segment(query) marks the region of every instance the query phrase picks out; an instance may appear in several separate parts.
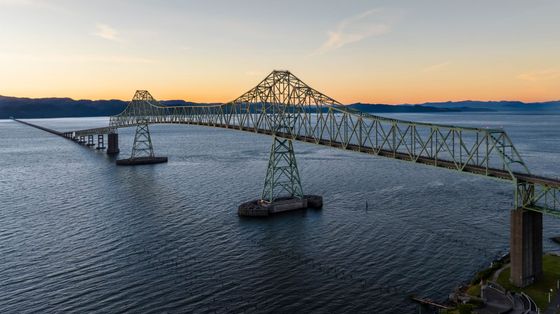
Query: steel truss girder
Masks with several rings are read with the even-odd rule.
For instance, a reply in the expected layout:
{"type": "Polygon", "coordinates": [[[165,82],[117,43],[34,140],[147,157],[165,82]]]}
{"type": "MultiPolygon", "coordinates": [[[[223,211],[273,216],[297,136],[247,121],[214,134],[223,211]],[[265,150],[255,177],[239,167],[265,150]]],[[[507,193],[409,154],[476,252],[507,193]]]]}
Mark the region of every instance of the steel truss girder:
{"type": "Polygon", "coordinates": [[[148,157],[154,157],[154,152],[150,134],[149,129],[148,123],[144,123],[140,124],[137,124],[134,141],[131,154],[131,159],[137,158],[148,157]]]}
{"type": "Polygon", "coordinates": [[[260,199],[270,202],[272,202],[280,197],[290,197],[303,198],[303,192],[300,178],[295,155],[293,148],[292,140],[273,136],[273,143],[271,149],[265,182],[262,194],[260,199]]]}
{"type": "Polygon", "coordinates": [[[560,190],[557,188],[545,185],[526,182],[517,182],[516,187],[516,192],[515,203],[516,208],[522,208],[540,212],[555,216],[560,217],[560,190]]]}
{"type": "MultiPolygon", "coordinates": [[[[110,118],[110,127],[90,130],[76,131],[76,135],[85,135],[94,132],[109,132],[118,128],[135,126],[142,123],[170,123],[204,125],[266,134],[278,137],[323,145],[439,167],[516,182],[523,181],[549,193],[556,193],[560,187],[560,181],[533,176],[505,131],[501,129],[491,129],[416,122],[386,118],[348,108],[335,100],[311,88],[288,71],[274,71],[255,87],[231,102],[221,105],[163,107],[146,91],[137,91],[127,108],[119,114],[110,118]]],[[[553,202],[546,210],[560,213],[559,204],[553,202]]]]}

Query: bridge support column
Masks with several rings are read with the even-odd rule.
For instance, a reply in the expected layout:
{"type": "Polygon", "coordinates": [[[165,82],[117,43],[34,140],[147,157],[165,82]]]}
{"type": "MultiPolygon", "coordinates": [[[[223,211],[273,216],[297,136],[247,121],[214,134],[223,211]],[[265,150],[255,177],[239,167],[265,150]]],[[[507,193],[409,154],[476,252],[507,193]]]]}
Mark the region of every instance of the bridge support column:
{"type": "Polygon", "coordinates": [[[510,279],[513,284],[519,287],[525,287],[531,284],[540,278],[542,274],[543,237],[542,232],[542,213],[519,208],[511,210],[510,229],[510,248],[511,270],[511,275],[510,279]]]}
{"type": "Polygon", "coordinates": [[[294,198],[303,198],[303,192],[299,172],[291,139],[278,138],[274,136],[270,154],[266,177],[261,199],[270,202],[272,202],[282,195],[294,198]]]}
{"type": "Polygon", "coordinates": [[[85,145],[89,146],[93,146],[95,145],[94,142],[94,136],[92,135],[88,135],[87,144],[85,145]]]}
{"type": "Polygon", "coordinates": [[[315,208],[322,208],[322,197],[314,195],[304,195],[291,139],[287,139],[274,136],[270,154],[266,177],[261,199],[241,204],[238,209],[239,216],[267,216],[275,213],[303,209],[310,207],[315,208]]]}
{"type": "Polygon", "coordinates": [[[151,137],[149,130],[148,121],[142,121],[137,126],[132,150],[131,157],[126,159],[120,159],[116,161],[116,165],[135,165],[150,164],[163,163],[168,161],[168,157],[155,157],[151,137]]]}
{"type": "Polygon", "coordinates": [[[104,135],[102,134],[98,134],[97,145],[96,149],[101,150],[101,149],[105,149],[104,140],[104,135]]]}
{"type": "Polygon", "coordinates": [[[119,150],[118,137],[118,133],[109,133],[108,136],[108,143],[107,154],[112,155],[117,154],[121,151],[119,150]]]}

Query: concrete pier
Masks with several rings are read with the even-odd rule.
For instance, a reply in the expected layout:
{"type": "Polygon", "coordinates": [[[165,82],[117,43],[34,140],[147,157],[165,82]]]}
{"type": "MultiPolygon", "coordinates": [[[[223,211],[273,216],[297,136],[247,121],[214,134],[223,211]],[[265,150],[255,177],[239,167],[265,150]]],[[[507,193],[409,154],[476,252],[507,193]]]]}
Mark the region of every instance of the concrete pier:
{"type": "Polygon", "coordinates": [[[321,196],[313,195],[304,195],[303,198],[280,198],[271,203],[260,200],[255,200],[241,204],[238,208],[238,216],[259,217],[264,217],[278,213],[303,209],[312,208],[318,209],[322,208],[323,202],[321,196]]]}
{"type": "Polygon", "coordinates": [[[112,155],[117,154],[121,151],[119,150],[118,137],[118,133],[109,133],[108,136],[108,141],[107,154],[112,155]]]}
{"type": "Polygon", "coordinates": [[[97,145],[96,149],[99,150],[105,149],[106,148],[104,144],[104,136],[103,134],[99,134],[98,136],[97,145]]]}
{"type": "Polygon", "coordinates": [[[510,247],[511,269],[511,275],[510,279],[513,284],[519,287],[526,287],[534,282],[542,276],[543,237],[542,228],[542,213],[523,209],[511,209],[510,230],[510,247]]]}
{"type": "Polygon", "coordinates": [[[86,146],[92,147],[90,146],[95,146],[94,140],[94,136],[92,135],[88,135],[87,142],[86,146]]]}
{"type": "Polygon", "coordinates": [[[117,166],[118,165],[126,166],[143,165],[150,164],[165,163],[168,161],[168,157],[137,157],[135,158],[120,159],[116,161],[117,166]]]}

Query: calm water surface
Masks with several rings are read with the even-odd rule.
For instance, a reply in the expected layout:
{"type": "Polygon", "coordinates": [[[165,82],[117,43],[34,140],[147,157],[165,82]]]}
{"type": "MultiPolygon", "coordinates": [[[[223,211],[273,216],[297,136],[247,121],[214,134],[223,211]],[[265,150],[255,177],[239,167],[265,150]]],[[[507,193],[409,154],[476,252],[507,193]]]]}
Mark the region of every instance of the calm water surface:
{"type": "MultiPolygon", "coordinates": [[[[152,126],[152,137],[157,154],[170,157],[167,164],[122,168],[103,152],[89,149],[48,133],[7,120],[0,120],[0,307],[2,313],[101,312],[171,313],[288,312],[413,313],[417,307],[407,299],[412,294],[444,300],[454,287],[470,279],[475,272],[508,250],[509,211],[512,207],[513,189],[510,184],[476,176],[302,143],[295,144],[305,193],[324,195],[324,210],[294,213],[264,220],[240,219],[235,210],[241,202],[257,198],[261,192],[271,141],[267,136],[198,126],[172,125],[152,126]]],[[[533,173],[560,177],[560,115],[462,114],[398,114],[390,116],[404,119],[475,126],[505,127],[533,173]]],[[[108,118],[32,120],[38,124],[61,130],[106,126],[108,118]]],[[[545,217],[545,250],[560,252],[560,247],[547,238],[560,234],[560,219],[545,217]]],[[[121,156],[130,155],[134,129],[122,129],[120,133],[121,156]]]]}

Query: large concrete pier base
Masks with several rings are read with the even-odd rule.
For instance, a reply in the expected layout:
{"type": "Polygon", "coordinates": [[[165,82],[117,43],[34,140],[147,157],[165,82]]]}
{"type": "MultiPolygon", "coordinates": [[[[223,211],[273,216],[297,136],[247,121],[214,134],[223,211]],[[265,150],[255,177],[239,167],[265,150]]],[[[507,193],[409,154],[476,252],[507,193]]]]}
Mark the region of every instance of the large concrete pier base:
{"type": "Polygon", "coordinates": [[[168,162],[168,158],[166,157],[138,157],[134,158],[122,159],[116,160],[116,164],[119,165],[125,166],[144,165],[151,164],[164,163],[168,162]]]}
{"type": "Polygon", "coordinates": [[[518,287],[526,287],[534,282],[542,276],[543,235],[542,234],[542,213],[520,209],[514,209],[511,212],[510,235],[511,282],[518,287]]]}
{"type": "Polygon", "coordinates": [[[278,199],[271,203],[265,202],[261,200],[255,200],[241,204],[238,208],[238,216],[260,217],[267,216],[278,213],[303,209],[312,208],[318,209],[322,208],[323,202],[321,196],[313,195],[305,195],[301,198],[291,198],[289,197],[278,199]]]}
{"type": "Polygon", "coordinates": [[[118,137],[118,133],[109,133],[108,136],[108,141],[107,154],[112,155],[117,154],[121,151],[119,150],[118,137]]]}

